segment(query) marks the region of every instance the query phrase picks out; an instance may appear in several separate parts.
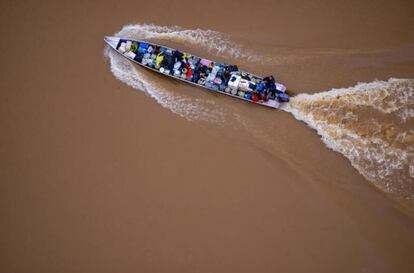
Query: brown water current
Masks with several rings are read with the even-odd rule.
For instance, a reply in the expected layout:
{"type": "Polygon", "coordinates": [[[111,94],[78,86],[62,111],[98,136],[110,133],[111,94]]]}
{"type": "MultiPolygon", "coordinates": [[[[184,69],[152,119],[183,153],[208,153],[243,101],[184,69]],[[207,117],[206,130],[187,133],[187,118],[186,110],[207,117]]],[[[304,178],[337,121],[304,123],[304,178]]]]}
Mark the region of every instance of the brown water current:
{"type": "Polygon", "coordinates": [[[414,6],[412,1],[305,1],[301,0],[251,1],[46,1],[0,1],[0,10],[0,158],[0,272],[224,272],[414,272],[414,165],[414,34],[414,6]],[[269,109],[211,92],[156,74],[130,62],[107,48],[103,41],[106,35],[117,35],[153,41],[220,62],[238,65],[242,69],[260,75],[272,74],[289,89],[292,100],[280,110],[269,109]]]}
{"type": "MultiPolygon", "coordinates": [[[[330,148],[343,154],[362,175],[382,190],[401,198],[414,201],[414,132],[413,128],[414,106],[414,79],[396,79],[392,78],[387,81],[374,81],[370,83],[362,83],[353,87],[338,89],[312,94],[301,94],[294,96],[289,104],[283,105],[282,109],[293,114],[298,119],[306,123],[321,135],[323,142],[330,148]]],[[[261,131],[270,136],[274,129],[271,123],[257,122],[256,117],[239,110],[228,111],[224,106],[210,99],[203,100],[186,95],[167,91],[168,88],[159,83],[159,78],[149,77],[139,68],[107,47],[106,52],[110,59],[112,72],[118,79],[139,90],[145,91],[159,103],[173,112],[189,120],[200,121],[208,121],[226,126],[240,126],[253,135],[257,123],[261,124],[261,131]]],[[[116,36],[141,40],[155,39],[195,46],[217,55],[229,58],[245,59],[251,62],[275,62],[226,38],[226,36],[215,31],[151,25],[126,25],[116,36]]]]}

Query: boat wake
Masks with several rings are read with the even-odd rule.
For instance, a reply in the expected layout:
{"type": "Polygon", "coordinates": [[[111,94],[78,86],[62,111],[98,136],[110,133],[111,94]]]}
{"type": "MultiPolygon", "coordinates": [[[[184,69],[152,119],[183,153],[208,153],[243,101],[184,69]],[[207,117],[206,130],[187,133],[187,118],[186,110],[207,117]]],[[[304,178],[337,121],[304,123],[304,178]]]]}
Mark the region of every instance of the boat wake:
{"type": "Polygon", "coordinates": [[[179,95],[169,90],[160,83],[157,80],[155,75],[149,75],[140,69],[135,67],[130,61],[112,50],[107,50],[106,55],[108,56],[110,63],[112,72],[116,78],[137,90],[143,91],[157,101],[160,105],[185,118],[191,120],[199,120],[219,123],[223,122],[225,110],[215,104],[214,100],[208,100],[194,99],[183,95],[179,95]]]}
{"type": "MultiPolygon", "coordinates": [[[[361,83],[353,87],[332,90],[315,94],[300,94],[292,98],[290,103],[285,105],[282,109],[292,114],[295,118],[304,122],[317,131],[326,145],[333,150],[344,155],[359,172],[381,190],[395,194],[406,199],[414,200],[414,79],[392,79],[385,81],[376,81],[368,83],[361,83]]],[[[251,117],[243,117],[244,113],[236,108],[226,106],[209,99],[201,99],[189,96],[183,92],[175,92],[151,73],[147,73],[112,50],[107,50],[106,53],[110,61],[111,70],[115,77],[128,85],[145,92],[156,100],[162,106],[187,119],[223,123],[228,119],[233,123],[240,123],[240,128],[248,128],[252,132],[251,123],[245,124],[251,117]]],[[[122,36],[135,39],[162,39],[203,48],[207,51],[229,58],[252,58],[252,53],[245,53],[243,48],[220,33],[209,30],[189,30],[178,27],[170,27],[142,24],[124,26],[115,36],[122,36]]]]}
{"type": "Polygon", "coordinates": [[[326,145],[333,150],[342,154],[349,159],[352,165],[367,179],[383,191],[393,193],[406,199],[414,200],[414,113],[414,79],[398,79],[392,78],[387,81],[376,81],[368,83],[361,83],[353,87],[340,89],[333,89],[329,91],[315,94],[300,94],[292,98],[289,104],[284,105],[283,110],[292,113],[296,119],[303,121],[317,131],[326,145]]]}
{"type": "MultiPolygon", "coordinates": [[[[173,92],[162,83],[158,83],[156,76],[148,75],[144,72],[142,68],[135,66],[129,61],[112,50],[107,47],[105,53],[109,59],[112,72],[117,79],[138,90],[143,91],[155,99],[160,105],[185,118],[191,120],[199,120],[218,123],[223,122],[226,112],[225,108],[216,105],[214,100],[202,100],[173,92]]],[[[177,26],[161,26],[150,24],[136,24],[125,26],[113,36],[123,37],[140,40],[160,39],[178,43],[200,47],[211,53],[228,58],[241,58],[247,60],[260,59],[260,57],[245,49],[222,34],[218,32],[210,30],[192,29],[183,29],[177,26]]]]}
{"type": "Polygon", "coordinates": [[[262,57],[256,54],[252,51],[236,43],[223,34],[219,32],[211,30],[193,29],[186,29],[176,26],[162,26],[151,24],[135,24],[131,25],[126,25],[117,33],[114,36],[129,38],[133,39],[142,40],[160,39],[192,46],[202,48],[209,52],[225,58],[231,58],[244,59],[248,61],[261,61],[262,57]]]}

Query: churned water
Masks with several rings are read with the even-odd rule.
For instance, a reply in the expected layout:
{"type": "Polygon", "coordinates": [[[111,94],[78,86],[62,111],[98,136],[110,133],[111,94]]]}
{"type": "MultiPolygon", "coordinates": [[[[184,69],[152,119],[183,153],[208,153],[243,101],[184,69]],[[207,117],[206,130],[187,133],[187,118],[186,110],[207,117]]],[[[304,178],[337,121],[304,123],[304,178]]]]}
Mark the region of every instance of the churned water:
{"type": "MultiPolygon", "coordinates": [[[[327,147],[345,156],[362,175],[380,189],[386,192],[391,192],[405,199],[414,199],[414,132],[413,128],[414,108],[414,80],[392,78],[387,81],[375,81],[367,83],[360,83],[352,87],[331,90],[313,94],[300,94],[292,98],[290,103],[283,105],[282,110],[290,113],[297,119],[304,122],[318,133],[327,147]]],[[[143,72],[129,61],[112,50],[107,50],[112,72],[116,78],[136,89],[145,92],[152,97],[162,106],[187,119],[208,121],[222,124],[228,118],[238,121],[243,113],[230,113],[228,109],[216,103],[214,99],[200,99],[173,92],[156,78],[143,72]]],[[[252,61],[260,60],[260,56],[229,39],[226,35],[212,30],[190,29],[143,24],[124,26],[115,36],[139,39],[161,39],[193,46],[224,57],[252,61]]]]}

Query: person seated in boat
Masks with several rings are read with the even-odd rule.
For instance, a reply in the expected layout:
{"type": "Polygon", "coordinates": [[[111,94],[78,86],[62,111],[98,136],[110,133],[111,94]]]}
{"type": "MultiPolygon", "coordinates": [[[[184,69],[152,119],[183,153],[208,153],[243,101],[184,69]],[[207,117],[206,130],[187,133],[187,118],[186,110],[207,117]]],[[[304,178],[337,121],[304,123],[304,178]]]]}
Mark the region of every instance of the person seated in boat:
{"type": "Polygon", "coordinates": [[[257,91],[260,92],[264,92],[265,90],[265,84],[262,82],[258,82],[257,87],[257,91]]]}
{"type": "Polygon", "coordinates": [[[163,52],[161,52],[157,54],[155,61],[155,68],[158,69],[159,69],[164,58],[164,56],[163,52]]]}
{"type": "Polygon", "coordinates": [[[258,96],[261,101],[267,102],[268,100],[267,94],[264,92],[258,92],[258,96]]]}
{"type": "Polygon", "coordinates": [[[208,68],[206,66],[202,65],[199,69],[200,75],[205,76],[203,77],[207,77],[209,73],[208,68]]]}
{"type": "Polygon", "coordinates": [[[174,63],[183,61],[183,60],[185,56],[186,55],[178,50],[174,50],[172,54],[172,55],[174,62],[174,63]]]}
{"type": "Polygon", "coordinates": [[[165,68],[166,69],[172,70],[174,65],[173,59],[171,54],[167,54],[165,51],[164,56],[164,57],[162,61],[161,62],[161,67],[165,68]]]}
{"type": "Polygon", "coordinates": [[[276,83],[274,78],[272,74],[271,76],[270,76],[263,78],[263,84],[264,82],[266,89],[265,89],[267,97],[272,99],[276,98],[276,91],[277,93],[276,83]]]}
{"type": "Polygon", "coordinates": [[[263,82],[265,83],[266,87],[268,87],[269,88],[272,83],[275,84],[275,80],[273,76],[274,75],[271,75],[263,78],[263,82]]]}
{"type": "Polygon", "coordinates": [[[140,52],[138,52],[134,59],[138,62],[141,63],[142,63],[142,58],[143,60],[144,53],[140,52]]]}
{"type": "Polygon", "coordinates": [[[271,85],[267,90],[267,93],[268,97],[273,99],[276,98],[276,94],[277,90],[275,84],[271,85]]]}
{"type": "Polygon", "coordinates": [[[255,93],[253,93],[252,97],[252,101],[255,102],[259,102],[259,98],[257,94],[255,93]]]}
{"type": "Polygon", "coordinates": [[[238,71],[238,67],[235,65],[227,65],[224,67],[223,76],[224,76],[226,85],[227,85],[229,80],[230,80],[232,74],[238,71]]]}
{"type": "Polygon", "coordinates": [[[193,72],[193,76],[192,81],[196,83],[197,83],[200,78],[200,70],[201,66],[200,61],[199,59],[195,59],[194,64],[193,62],[194,67],[193,72]]]}
{"type": "Polygon", "coordinates": [[[199,81],[200,77],[200,73],[196,71],[193,71],[193,75],[192,80],[195,84],[196,83],[199,81]]]}
{"type": "Polygon", "coordinates": [[[251,79],[247,73],[243,72],[241,74],[241,78],[246,80],[250,81],[251,79]]]}
{"type": "Polygon", "coordinates": [[[158,55],[159,52],[160,54],[160,46],[156,45],[155,47],[154,54],[158,55]]]}

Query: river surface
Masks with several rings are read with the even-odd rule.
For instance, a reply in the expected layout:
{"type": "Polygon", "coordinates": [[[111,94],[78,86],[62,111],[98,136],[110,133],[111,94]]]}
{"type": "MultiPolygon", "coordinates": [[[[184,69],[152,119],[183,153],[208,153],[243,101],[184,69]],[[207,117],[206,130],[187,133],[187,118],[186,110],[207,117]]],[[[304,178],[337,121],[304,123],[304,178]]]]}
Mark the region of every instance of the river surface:
{"type": "Polygon", "coordinates": [[[155,1],[4,1],[0,3],[1,58],[0,105],[0,181],[0,272],[337,272],[413,272],[414,233],[414,5],[409,1],[272,1],[155,1]],[[102,40],[106,34],[152,41],[220,62],[238,65],[241,69],[263,76],[272,74],[288,88],[292,100],[277,111],[218,94],[157,74],[132,63],[108,48],[102,40]]]}

